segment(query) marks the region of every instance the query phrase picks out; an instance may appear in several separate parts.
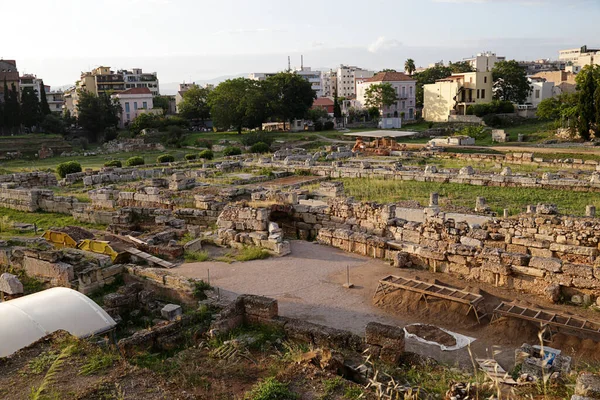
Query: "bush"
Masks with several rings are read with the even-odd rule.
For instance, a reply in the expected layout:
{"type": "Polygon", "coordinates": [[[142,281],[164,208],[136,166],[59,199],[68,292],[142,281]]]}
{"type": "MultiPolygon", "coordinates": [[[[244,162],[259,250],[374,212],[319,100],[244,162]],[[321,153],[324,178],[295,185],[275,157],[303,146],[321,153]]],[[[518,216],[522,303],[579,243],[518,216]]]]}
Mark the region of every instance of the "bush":
{"type": "Polygon", "coordinates": [[[173,162],[175,161],[175,157],[172,155],[168,154],[164,154],[157,157],[157,162],[160,163],[168,163],[173,162]]]}
{"type": "Polygon", "coordinates": [[[41,124],[42,130],[46,133],[61,134],[66,131],[66,125],[64,121],[60,117],[50,114],[45,116],[41,124]]]}
{"type": "Polygon", "coordinates": [[[207,160],[212,160],[214,157],[214,153],[210,150],[203,150],[205,151],[200,152],[198,156],[199,158],[207,160]]]}
{"type": "Polygon", "coordinates": [[[252,132],[242,135],[241,142],[246,146],[251,146],[255,144],[260,142],[268,144],[269,146],[274,142],[274,138],[266,132],[258,131],[256,132],[252,132]]]}
{"type": "Polygon", "coordinates": [[[323,125],[323,130],[327,131],[329,130],[333,130],[335,125],[333,121],[326,121],[323,125]]]}
{"type": "Polygon", "coordinates": [[[258,142],[251,146],[250,151],[252,153],[257,153],[261,154],[270,152],[270,148],[268,144],[262,142],[258,142]]]}
{"type": "Polygon", "coordinates": [[[81,167],[80,163],[79,163],[75,161],[67,161],[69,162],[65,162],[58,165],[56,170],[60,178],[64,178],[68,174],[77,173],[82,171],[82,167],[81,167]]]}
{"type": "Polygon", "coordinates": [[[485,103],[468,106],[466,111],[467,115],[474,115],[480,117],[491,114],[514,113],[514,105],[509,101],[505,101],[495,100],[490,103],[485,103]]]}
{"type": "Polygon", "coordinates": [[[129,166],[135,166],[144,165],[145,163],[144,159],[142,157],[138,156],[134,156],[126,160],[126,165],[129,166]]]}
{"type": "Polygon", "coordinates": [[[197,155],[195,154],[187,154],[183,157],[186,158],[184,159],[189,161],[197,159],[197,155]]]}
{"type": "Polygon", "coordinates": [[[320,121],[318,121],[314,123],[314,131],[322,131],[323,129],[323,123],[320,121]]]}
{"type": "Polygon", "coordinates": [[[212,143],[210,140],[202,138],[200,138],[196,140],[196,145],[199,147],[204,147],[208,149],[212,149],[213,144],[212,143]]]}
{"type": "Polygon", "coordinates": [[[477,140],[482,140],[489,136],[488,131],[486,131],[484,127],[478,126],[467,126],[455,134],[459,135],[463,135],[471,137],[477,140]]]}
{"type": "Polygon", "coordinates": [[[118,168],[122,167],[122,162],[119,160],[112,160],[104,163],[104,167],[116,167],[118,168]]]}
{"type": "Polygon", "coordinates": [[[240,148],[236,147],[228,146],[223,151],[224,156],[231,156],[238,155],[242,154],[242,150],[240,148]]]}
{"type": "Polygon", "coordinates": [[[243,398],[246,400],[296,400],[298,397],[295,393],[291,392],[287,385],[279,381],[272,377],[270,377],[261,382],[256,384],[248,394],[243,398]]]}
{"type": "Polygon", "coordinates": [[[500,117],[498,115],[494,114],[490,114],[483,116],[483,120],[486,125],[490,127],[494,127],[497,128],[502,126],[502,121],[500,117]]]}

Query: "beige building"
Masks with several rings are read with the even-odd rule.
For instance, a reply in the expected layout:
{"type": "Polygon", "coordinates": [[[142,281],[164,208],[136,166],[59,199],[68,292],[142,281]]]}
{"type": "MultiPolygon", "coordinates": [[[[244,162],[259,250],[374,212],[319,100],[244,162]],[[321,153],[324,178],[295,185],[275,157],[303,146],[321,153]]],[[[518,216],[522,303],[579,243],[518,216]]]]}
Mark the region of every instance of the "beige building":
{"type": "Polygon", "coordinates": [[[492,89],[493,84],[491,72],[473,72],[454,74],[446,78],[439,80],[432,84],[424,85],[424,100],[423,117],[426,121],[439,122],[444,122],[448,121],[450,115],[466,115],[467,107],[471,105],[491,102],[493,94],[492,89]]]}
{"type": "Polygon", "coordinates": [[[576,74],[572,72],[562,71],[548,71],[536,73],[530,77],[532,78],[539,78],[544,79],[548,82],[554,82],[554,95],[559,95],[565,93],[572,93],[576,92],[576,79],[575,81],[576,74]]]}
{"type": "Polygon", "coordinates": [[[582,46],[581,48],[568,49],[559,51],[559,60],[566,63],[565,70],[576,74],[586,65],[600,65],[600,49],[591,49],[586,46],[582,46]]]}
{"type": "Polygon", "coordinates": [[[482,52],[484,53],[479,53],[475,56],[468,58],[462,60],[466,62],[477,72],[491,72],[494,66],[498,62],[507,60],[505,56],[497,56],[496,53],[490,52],[482,52]]]}

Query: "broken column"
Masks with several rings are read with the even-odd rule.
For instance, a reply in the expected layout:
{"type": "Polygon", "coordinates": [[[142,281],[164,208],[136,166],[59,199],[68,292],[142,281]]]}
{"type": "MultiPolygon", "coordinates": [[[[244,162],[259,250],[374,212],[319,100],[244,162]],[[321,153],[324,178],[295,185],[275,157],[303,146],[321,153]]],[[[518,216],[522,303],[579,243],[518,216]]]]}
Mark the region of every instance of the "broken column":
{"type": "Polygon", "coordinates": [[[431,192],[433,193],[430,193],[429,207],[436,207],[438,206],[439,198],[439,194],[435,192],[431,192]]]}
{"type": "Polygon", "coordinates": [[[475,210],[477,212],[486,212],[490,211],[490,207],[486,204],[486,199],[483,197],[478,196],[476,199],[476,203],[475,210]]]}

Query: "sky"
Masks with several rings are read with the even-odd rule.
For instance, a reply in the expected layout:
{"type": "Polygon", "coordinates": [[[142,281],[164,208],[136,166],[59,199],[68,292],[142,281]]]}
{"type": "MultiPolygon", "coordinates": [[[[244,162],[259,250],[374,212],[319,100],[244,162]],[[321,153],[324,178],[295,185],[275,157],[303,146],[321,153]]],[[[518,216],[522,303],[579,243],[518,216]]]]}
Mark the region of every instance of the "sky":
{"type": "Polygon", "coordinates": [[[74,84],[81,73],[100,65],[121,69],[139,67],[158,74],[162,91],[172,92],[176,82],[204,81],[219,77],[258,72],[278,71],[287,68],[287,57],[291,56],[292,67],[300,66],[300,54],[304,55],[304,65],[317,69],[334,68],[340,64],[353,65],[375,70],[390,68],[402,70],[406,58],[413,58],[419,67],[439,61],[457,61],[483,51],[492,51],[509,59],[528,60],[558,57],[558,50],[586,45],[600,48],[600,0],[330,0],[326,1],[252,0],[22,0],[18,1],[2,1],[2,14],[17,16],[27,13],[26,24],[22,18],[4,18],[0,41],[0,58],[17,60],[19,72],[35,74],[53,87],[74,84]]]}

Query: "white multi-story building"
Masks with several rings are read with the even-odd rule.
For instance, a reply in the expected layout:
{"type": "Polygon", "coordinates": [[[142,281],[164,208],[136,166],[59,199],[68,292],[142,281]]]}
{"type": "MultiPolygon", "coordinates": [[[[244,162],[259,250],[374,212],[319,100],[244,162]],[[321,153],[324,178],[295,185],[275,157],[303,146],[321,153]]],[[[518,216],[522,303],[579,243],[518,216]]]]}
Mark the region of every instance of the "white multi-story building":
{"type": "Polygon", "coordinates": [[[355,66],[350,66],[340,65],[336,73],[336,88],[338,97],[353,98],[357,96],[357,78],[359,82],[363,82],[375,75],[374,71],[365,70],[355,66]]]}
{"type": "Polygon", "coordinates": [[[529,95],[525,103],[532,106],[532,108],[537,108],[542,101],[548,98],[553,97],[555,92],[554,88],[555,86],[554,82],[550,82],[543,78],[530,77],[529,80],[532,90],[529,95]]]}
{"type": "Polygon", "coordinates": [[[495,64],[500,61],[505,61],[507,57],[501,56],[497,56],[496,53],[490,52],[482,52],[484,53],[479,53],[475,56],[468,58],[463,59],[463,61],[468,62],[474,70],[476,72],[491,72],[495,64]]]}
{"type": "Polygon", "coordinates": [[[49,86],[45,86],[45,94],[46,98],[49,108],[52,113],[61,114],[63,111],[63,107],[65,104],[64,93],[61,91],[51,91],[49,86]]]}
{"type": "Polygon", "coordinates": [[[42,79],[37,78],[36,75],[26,74],[19,77],[19,85],[20,97],[22,97],[23,92],[27,89],[31,89],[36,92],[39,100],[41,100],[41,95],[44,91],[41,85],[43,83],[42,79]]]}
{"type": "Polygon", "coordinates": [[[365,80],[357,85],[356,101],[362,108],[366,107],[366,90],[372,85],[388,83],[395,89],[398,100],[393,104],[380,110],[382,117],[387,118],[396,118],[401,117],[405,120],[415,120],[416,98],[416,80],[412,77],[403,73],[393,72],[381,72],[365,80]]]}
{"type": "Polygon", "coordinates": [[[156,72],[150,73],[144,73],[141,68],[134,68],[131,70],[123,70],[116,72],[123,75],[123,80],[125,84],[125,89],[136,88],[148,88],[151,92],[153,96],[159,95],[159,82],[156,72]]]}
{"type": "Polygon", "coordinates": [[[322,72],[321,77],[321,81],[322,81],[321,85],[324,97],[332,97],[336,95],[337,89],[337,70],[330,70],[322,72]]]}
{"type": "Polygon", "coordinates": [[[307,80],[311,85],[312,89],[316,92],[317,97],[323,97],[323,89],[322,84],[321,71],[314,71],[309,67],[301,67],[294,72],[307,80]]]}
{"type": "Polygon", "coordinates": [[[584,67],[588,65],[600,65],[600,49],[592,49],[585,46],[579,48],[562,50],[559,51],[559,60],[566,64],[565,71],[576,74],[584,67]]]}

